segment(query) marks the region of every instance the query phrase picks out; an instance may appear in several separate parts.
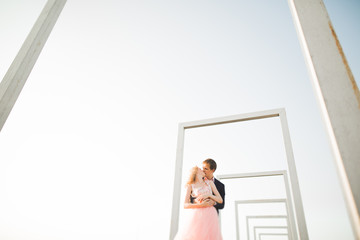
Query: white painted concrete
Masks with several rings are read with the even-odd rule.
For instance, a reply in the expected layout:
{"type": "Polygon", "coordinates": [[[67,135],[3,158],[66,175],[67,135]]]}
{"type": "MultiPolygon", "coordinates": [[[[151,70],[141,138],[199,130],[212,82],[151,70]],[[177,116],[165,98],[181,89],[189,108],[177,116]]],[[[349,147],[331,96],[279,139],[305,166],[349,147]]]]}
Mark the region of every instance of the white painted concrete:
{"type": "Polygon", "coordinates": [[[339,175],[352,224],[355,236],[360,240],[360,222],[359,218],[360,200],[360,176],[358,172],[360,168],[360,93],[342,49],[322,0],[289,0],[289,3],[308,67],[318,99],[335,157],[339,175]]]}
{"type": "Polygon", "coordinates": [[[25,84],[27,79],[37,60],[43,47],[61,12],[67,0],[49,0],[46,4],[40,15],[18,53],[0,84],[0,132],[4,125],[19,95],[25,84]]]}

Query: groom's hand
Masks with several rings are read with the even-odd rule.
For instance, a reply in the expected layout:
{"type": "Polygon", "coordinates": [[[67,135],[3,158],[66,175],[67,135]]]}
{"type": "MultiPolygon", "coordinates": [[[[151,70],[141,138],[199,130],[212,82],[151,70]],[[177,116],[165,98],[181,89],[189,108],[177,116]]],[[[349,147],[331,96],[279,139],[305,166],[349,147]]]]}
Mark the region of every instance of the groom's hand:
{"type": "Polygon", "coordinates": [[[211,199],[205,199],[203,202],[203,203],[205,207],[209,207],[215,205],[215,201],[211,199]]]}

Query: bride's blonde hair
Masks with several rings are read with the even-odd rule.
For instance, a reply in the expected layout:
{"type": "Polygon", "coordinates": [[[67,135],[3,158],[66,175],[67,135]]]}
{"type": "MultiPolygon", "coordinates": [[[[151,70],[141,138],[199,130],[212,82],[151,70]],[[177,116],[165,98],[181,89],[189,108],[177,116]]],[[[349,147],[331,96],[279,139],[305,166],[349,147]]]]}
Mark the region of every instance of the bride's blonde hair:
{"type": "Polygon", "coordinates": [[[195,183],[196,179],[196,176],[199,168],[196,166],[195,166],[191,168],[189,178],[187,182],[188,185],[195,183]]]}

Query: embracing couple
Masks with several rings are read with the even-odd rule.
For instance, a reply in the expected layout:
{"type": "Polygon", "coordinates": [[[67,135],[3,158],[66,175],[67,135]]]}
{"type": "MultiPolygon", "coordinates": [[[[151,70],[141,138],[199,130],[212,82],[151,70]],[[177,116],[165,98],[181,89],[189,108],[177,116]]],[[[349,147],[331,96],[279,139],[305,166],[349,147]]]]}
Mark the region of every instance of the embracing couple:
{"type": "Polygon", "coordinates": [[[202,164],[203,170],[196,166],[191,169],[189,178],[186,185],[186,191],[184,203],[184,207],[188,214],[185,224],[182,229],[179,230],[174,240],[222,240],[218,216],[219,209],[223,209],[225,202],[225,186],[219,180],[215,179],[213,175],[217,167],[216,162],[212,159],[205,159],[202,164]]]}

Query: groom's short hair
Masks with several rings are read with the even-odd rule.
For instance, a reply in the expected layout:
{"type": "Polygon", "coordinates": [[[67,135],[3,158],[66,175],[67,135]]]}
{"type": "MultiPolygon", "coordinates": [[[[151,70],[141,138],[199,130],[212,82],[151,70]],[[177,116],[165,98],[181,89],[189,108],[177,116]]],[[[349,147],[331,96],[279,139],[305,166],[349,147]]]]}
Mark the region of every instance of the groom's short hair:
{"type": "Polygon", "coordinates": [[[205,163],[209,165],[210,170],[214,170],[215,171],[217,167],[217,165],[215,161],[213,159],[209,158],[203,161],[203,163],[205,163]]]}

